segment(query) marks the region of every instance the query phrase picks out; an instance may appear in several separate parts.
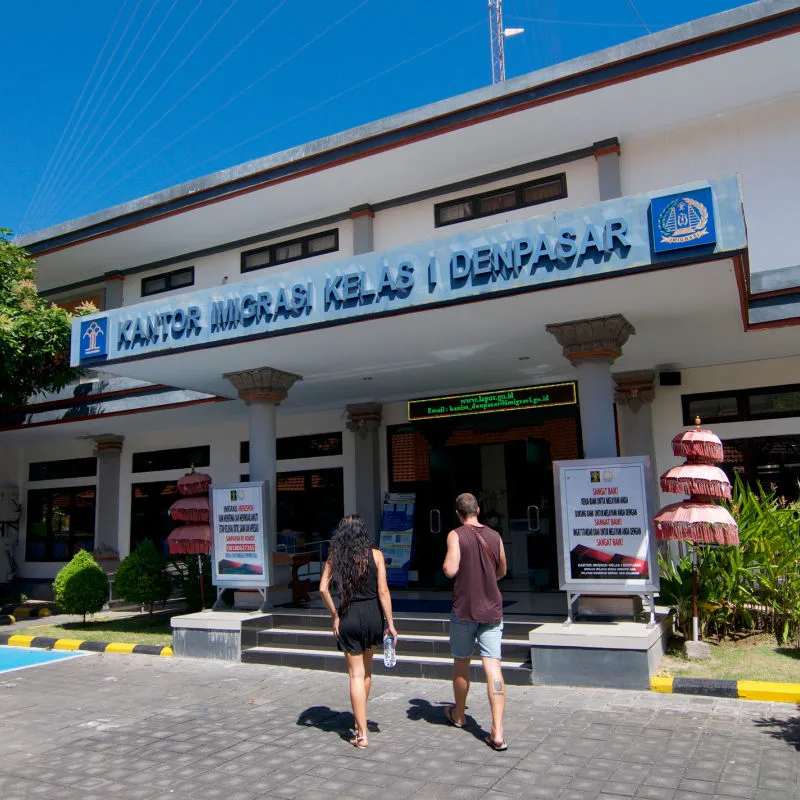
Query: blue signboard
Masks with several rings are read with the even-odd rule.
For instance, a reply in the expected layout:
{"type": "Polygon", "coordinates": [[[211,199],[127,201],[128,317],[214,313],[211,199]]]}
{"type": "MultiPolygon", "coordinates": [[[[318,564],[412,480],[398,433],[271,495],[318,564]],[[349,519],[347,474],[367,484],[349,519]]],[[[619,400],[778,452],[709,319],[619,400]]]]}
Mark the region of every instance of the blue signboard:
{"type": "Polygon", "coordinates": [[[80,321],[80,354],[81,360],[88,360],[107,357],[108,353],[108,317],[102,316],[80,321]]]}
{"type": "Polygon", "coordinates": [[[705,245],[715,254],[743,252],[747,245],[739,179],[733,175],[676,188],[666,196],[644,193],[457,234],[381,252],[371,252],[279,272],[268,270],[242,281],[110,310],[101,315],[74,320],[71,359],[73,367],[102,356],[112,361],[174,353],[186,348],[208,347],[469,301],[543,289],[579,281],[603,279],[640,270],[669,266],[668,251],[705,245]]]}
{"type": "Polygon", "coordinates": [[[711,188],[705,188],[677,193],[651,199],[650,212],[653,249],[655,253],[660,253],[705,245],[713,245],[717,242],[713,198],[711,188]]]}

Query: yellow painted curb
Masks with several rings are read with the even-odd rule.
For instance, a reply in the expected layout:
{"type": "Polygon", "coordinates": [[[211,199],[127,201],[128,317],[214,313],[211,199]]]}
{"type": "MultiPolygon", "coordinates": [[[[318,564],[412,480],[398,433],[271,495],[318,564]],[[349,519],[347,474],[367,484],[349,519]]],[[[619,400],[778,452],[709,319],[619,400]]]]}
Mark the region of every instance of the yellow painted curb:
{"type": "Polygon", "coordinates": [[[17,634],[10,636],[7,643],[9,646],[28,647],[32,644],[31,643],[35,637],[17,634]]]}
{"type": "Polygon", "coordinates": [[[664,693],[672,693],[673,681],[673,677],[651,677],[651,690],[655,692],[664,693]]]}
{"type": "Polygon", "coordinates": [[[174,654],[172,648],[168,646],[164,646],[159,654],[163,657],[173,657],[174,654]]]}
{"type": "Polygon", "coordinates": [[[128,643],[112,642],[107,645],[105,649],[105,653],[121,653],[128,654],[132,653],[136,643],[128,643]]]}
{"type": "Polygon", "coordinates": [[[800,703],[800,683],[765,682],[759,681],[737,681],[738,696],[742,699],[777,702],[800,703]]]}
{"type": "Polygon", "coordinates": [[[69,651],[78,650],[84,640],[62,638],[56,640],[53,646],[53,650],[65,650],[69,651]]]}

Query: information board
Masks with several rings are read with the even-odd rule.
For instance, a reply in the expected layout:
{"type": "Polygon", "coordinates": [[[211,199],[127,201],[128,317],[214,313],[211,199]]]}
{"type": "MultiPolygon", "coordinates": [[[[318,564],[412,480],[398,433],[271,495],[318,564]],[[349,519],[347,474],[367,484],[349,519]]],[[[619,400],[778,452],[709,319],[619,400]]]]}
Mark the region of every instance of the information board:
{"type": "Polygon", "coordinates": [[[379,548],[384,556],[388,586],[408,586],[412,544],[415,504],[415,493],[387,493],[384,498],[379,548]]]}
{"type": "Polygon", "coordinates": [[[227,588],[246,588],[265,587],[271,584],[270,563],[268,556],[269,501],[266,482],[260,481],[217,486],[212,484],[210,492],[212,530],[213,534],[212,569],[212,581],[215,586],[227,588]]]}
{"type": "Polygon", "coordinates": [[[575,404],[577,400],[576,386],[575,381],[526,387],[510,388],[489,392],[437,397],[408,401],[408,417],[410,421],[506,411],[513,411],[575,404]]]}
{"type": "Polygon", "coordinates": [[[560,589],[568,591],[590,593],[644,593],[658,590],[658,574],[654,540],[647,492],[650,463],[647,457],[563,461],[554,462],[556,495],[558,507],[558,558],[560,589]]]}

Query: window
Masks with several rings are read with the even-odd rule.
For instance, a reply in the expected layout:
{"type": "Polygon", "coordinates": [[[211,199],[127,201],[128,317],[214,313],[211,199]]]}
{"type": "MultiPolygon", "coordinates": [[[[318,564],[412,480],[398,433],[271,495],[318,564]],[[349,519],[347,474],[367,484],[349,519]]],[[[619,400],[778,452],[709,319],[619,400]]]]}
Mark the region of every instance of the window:
{"type": "MultiPolygon", "coordinates": [[[[333,456],[342,454],[342,434],[338,432],[320,434],[278,438],[276,444],[276,454],[277,460],[308,458],[323,456],[333,456]]],[[[240,442],[240,463],[248,463],[250,458],[249,449],[249,442],[240,442]]]]}
{"type": "Polygon", "coordinates": [[[190,286],[194,284],[194,266],[145,278],[141,280],[141,296],[147,296],[190,286]]]}
{"type": "Polygon", "coordinates": [[[29,464],[29,481],[59,480],[95,476],[97,472],[97,461],[95,457],[84,458],[42,462],[33,462],[29,464]]]}
{"type": "Polygon", "coordinates": [[[683,395],[682,400],[684,421],[684,425],[693,425],[695,417],[699,416],[704,423],[725,422],[734,422],[800,416],[800,383],[780,386],[756,388],[752,389],[690,395],[683,395]]]}
{"type": "Polygon", "coordinates": [[[145,472],[169,470],[183,470],[187,471],[192,467],[207,467],[210,463],[210,445],[185,448],[142,452],[132,454],[132,472],[145,472]]]}
{"type": "Polygon", "coordinates": [[[175,529],[176,524],[170,517],[168,512],[170,507],[180,496],[177,485],[175,480],[132,484],[131,490],[130,545],[131,552],[145,540],[151,541],[159,551],[166,555],[168,550],[166,539],[170,532],[175,529]]]}
{"type": "Polygon", "coordinates": [[[436,204],[434,208],[436,227],[478,218],[567,197],[566,174],[561,174],[475,195],[468,197],[436,204]]]}
{"type": "Polygon", "coordinates": [[[247,272],[331,252],[338,251],[338,229],[336,229],[288,241],[280,242],[265,247],[241,253],[241,272],[247,272]]]}
{"type": "Polygon", "coordinates": [[[723,441],[724,460],[721,465],[732,481],[736,473],[754,489],[759,483],[767,490],[774,490],[777,496],[793,502],[800,498],[800,436],[786,436],[760,437],[737,439],[727,439],[723,441]]]}
{"type": "Polygon", "coordinates": [[[83,486],[56,489],[30,490],[27,495],[28,510],[27,514],[26,561],[50,561],[63,562],[68,561],[81,549],[92,551],[94,547],[95,515],[95,497],[96,491],[94,486],[83,486]]]}

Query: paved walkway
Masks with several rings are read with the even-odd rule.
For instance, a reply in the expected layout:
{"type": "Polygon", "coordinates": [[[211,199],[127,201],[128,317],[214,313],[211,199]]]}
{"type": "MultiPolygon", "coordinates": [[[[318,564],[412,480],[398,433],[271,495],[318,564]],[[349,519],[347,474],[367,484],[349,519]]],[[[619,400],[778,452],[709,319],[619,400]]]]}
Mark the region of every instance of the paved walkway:
{"type": "Polygon", "coordinates": [[[449,683],[377,677],[368,715],[376,727],[367,750],[358,751],[343,740],[350,723],[347,681],[340,675],[262,666],[191,660],[93,654],[0,676],[0,796],[5,800],[42,797],[63,800],[144,800],[148,798],[241,800],[319,796],[361,798],[545,798],[553,800],[636,797],[657,800],[709,800],[713,797],[794,800],[800,796],[800,716],[792,706],[638,692],[508,687],[507,753],[494,753],[481,740],[488,717],[484,685],[475,685],[469,711],[476,723],[470,732],[446,725],[441,708],[450,698],[449,683]]]}

